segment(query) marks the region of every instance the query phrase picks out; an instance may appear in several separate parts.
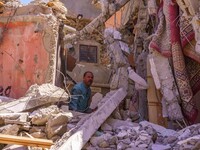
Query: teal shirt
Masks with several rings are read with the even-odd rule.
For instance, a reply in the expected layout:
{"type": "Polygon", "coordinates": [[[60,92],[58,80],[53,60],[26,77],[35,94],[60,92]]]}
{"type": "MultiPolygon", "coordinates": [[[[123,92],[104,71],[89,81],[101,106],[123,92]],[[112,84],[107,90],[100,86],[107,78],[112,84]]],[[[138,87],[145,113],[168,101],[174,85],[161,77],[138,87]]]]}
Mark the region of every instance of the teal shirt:
{"type": "Polygon", "coordinates": [[[86,87],[84,83],[83,82],[79,82],[81,83],[78,83],[72,88],[71,93],[71,100],[69,104],[69,109],[81,112],[85,112],[89,107],[89,100],[91,95],[91,91],[90,87],[86,87]]]}

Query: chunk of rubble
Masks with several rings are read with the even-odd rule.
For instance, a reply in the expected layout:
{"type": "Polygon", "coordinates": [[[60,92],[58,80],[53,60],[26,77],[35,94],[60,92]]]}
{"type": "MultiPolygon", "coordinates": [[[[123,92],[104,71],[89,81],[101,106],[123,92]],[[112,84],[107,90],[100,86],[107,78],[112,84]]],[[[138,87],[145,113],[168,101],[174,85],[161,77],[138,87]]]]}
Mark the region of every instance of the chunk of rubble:
{"type": "Polygon", "coordinates": [[[0,125],[9,124],[18,124],[25,125],[27,123],[28,119],[28,117],[29,113],[4,113],[0,114],[0,125]]]}
{"type": "Polygon", "coordinates": [[[45,132],[45,126],[32,126],[29,131],[30,134],[36,132],[45,132]]]}
{"type": "Polygon", "coordinates": [[[68,116],[64,114],[60,113],[59,114],[55,114],[51,116],[48,120],[47,124],[46,125],[46,130],[47,136],[48,138],[52,138],[53,136],[58,135],[62,136],[67,130],[68,116]]]}
{"type": "Polygon", "coordinates": [[[32,137],[37,138],[46,139],[47,137],[45,133],[43,132],[39,132],[41,131],[37,132],[34,132],[30,134],[32,137]]]}
{"type": "Polygon", "coordinates": [[[115,130],[119,127],[125,126],[132,127],[136,127],[139,125],[136,123],[134,123],[130,121],[125,121],[117,119],[110,118],[106,120],[106,123],[111,126],[113,130],[115,130]]]}
{"type": "Polygon", "coordinates": [[[15,100],[17,100],[9,97],[4,96],[0,96],[0,100],[1,104],[0,104],[1,106],[3,102],[3,104],[6,103],[7,103],[15,100]]]}
{"type": "Polygon", "coordinates": [[[31,115],[29,116],[31,119],[32,124],[35,125],[45,125],[48,120],[51,116],[52,114],[56,114],[60,113],[60,112],[59,108],[55,105],[52,105],[46,108],[42,108],[35,111],[31,113],[31,115]]]}
{"type": "Polygon", "coordinates": [[[149,126],[152,126],[157,132],[157,133],[161,134],[163,136],[170,136],[177,135],[177,132],[173,130],[169,129],[167,129],[159,125],[154,124],[146,121],[142,121],[141,123],[140,121],[140,125],[144,126],[143,127],[151,125],[149,126]]]}
{"type": "Polygon", "coordinates": [[[92,100],[90,106],[91,109],[95,109],[98,105],[98,103],[102,100],[103,96],[103,95],[99,93],[95,93],[95,94],[92,98],[92,100]]]}
{"type": "Polygon", "coordinates": [[[170,150],[172,148],[168,145],[164,145],[158,144],[153,144],[151,148],[153,149],[151,150],[170,150]]]}
{"type": "Polygon", "coordinates": [[[104,142],[102,141],[107,141],[112,138],[112,135],[110,134],[104,134],[100,136],[94,136],[90,139],[90,143],[94,146],[96,146],[100,145],[100,143],[104,142]]]}
{"type": "Polygon", "coordinates": [[[47,105],[60,101],[64,101],[68,100],[69,96],[68,95],[65,91],[64,89],[57,87],[52,84],[43,84],[39,86],[39,85],[36,84],[31,86],[24,97],[22,97],[15,101],[10,102],[6,104],[0,106],[0,113],[15,113],[25,111],[30,111],[42,106],[47,105]]]}
{"type": "Polygon", "coordinates": [[[9,125],[4,126],[0,128],[0,133],[4,134],[13,135],[17,135],[20,127],[18,125],[12,124],[14,125],[9,124],[9,125]]]}

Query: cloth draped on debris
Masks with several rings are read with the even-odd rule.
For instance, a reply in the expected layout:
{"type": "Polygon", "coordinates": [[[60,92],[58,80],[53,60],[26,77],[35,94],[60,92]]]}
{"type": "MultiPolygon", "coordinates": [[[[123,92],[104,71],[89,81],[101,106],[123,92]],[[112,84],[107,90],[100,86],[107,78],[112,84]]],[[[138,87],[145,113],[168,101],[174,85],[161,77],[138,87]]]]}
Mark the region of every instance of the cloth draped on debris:
{"type": "MultiPolygon", "coordinates": [[[[195,36],[194,31],[191,23],[191,19],[187,18],[186,18],[183,16],[181,16],[180,19],[180,26],[181,34],[180,32],[183,50],[184,54],[188,57],[185,57],[186,70],[187,70],[191,88],[194,96],[195,96],[200,89],[200,65],[198,60],[196,63],[195,59],[196,61],[200,55],[194,50],[193,45],[192,46],[195,36]],[[193,59],[190,59],[191,58],[193,59]]],[[[183,102],[183,106],[184,114],[189,123],[193,124],[198,114],[198,110],[196,107],[194,100],[194,98],[192,98],[189,103],[187,103],[183,102]]]]}
{"type": "Polygon", "coordinates": [[[182,30],[179,23],[180,19],[179,14],[179,8],[177,3],[171,0],[164,0],[160,5],[158,13],[158,17],[159,21],[157,30],[150,44],[150,48],[159,52],[164,56],[172,59],[173,66],[173,70],[175,78],[181,99],[183,104],[182,109],[183,109],[183,113],[188,121],[190,122],[194,122],[198,113],[193,101],[192,96],[193,98],[193,93],[191,88],[190,83],[187,72],[183,53],[183,49],[187,42],[192,39],[193,34],[191,30],[189,30],[188,34],[184,33],[184,27],[182,30]],[[179,37],[181,37],[180,30],[182,34],[182,38],[179,37]]]}
{"type": "MultiPolygon", "coordinates": [[[[186,60],[186,67],[188,72],[189,80],[190,78],[190,83],[194,96],[195,96],[200,89],[200,64],[193,60],[193,59],[188,58],[184,59],[186,60]]],[[[190,104],[184,103],[183,102],[183,107],[185,107],[186,108],[185,115],[188,120],[192,125],[196,119],[196,118],[198,114],[198,108],[197,110],[196,105],[193,97],[190,102],[188,103],[190,104]]]]}

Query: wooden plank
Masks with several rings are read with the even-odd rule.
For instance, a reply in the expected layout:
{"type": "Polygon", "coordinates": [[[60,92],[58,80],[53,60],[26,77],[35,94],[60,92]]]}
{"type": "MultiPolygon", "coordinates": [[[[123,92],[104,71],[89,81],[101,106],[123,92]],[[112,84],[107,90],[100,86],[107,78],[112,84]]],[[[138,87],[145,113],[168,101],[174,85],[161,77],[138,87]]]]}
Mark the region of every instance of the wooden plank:
{"type": "Polygon", "coordinates": [[[151,62],[147,61],[147,80],[149,87],[147,91],[148,107],[148,114],[149,122],[160,125],[166,127],[167,127],[167,122],[166,118],[163,118],[162,111],[162,107],[161,102],[162,96],[160,92],[156,89],[155,83],[152,76],[150,69],[150,63],[151,62]]]}
{"type": "Polygon", "coordinates": [[[49,148],[53,145],[54,145],[53,141],[52,140],[40,139],[36,138],[32,138],[17,136],[2,134],[0,134],[0,143],[7,144],[23,145],[27,146],[40,147],[45,148],[49,148]]]}

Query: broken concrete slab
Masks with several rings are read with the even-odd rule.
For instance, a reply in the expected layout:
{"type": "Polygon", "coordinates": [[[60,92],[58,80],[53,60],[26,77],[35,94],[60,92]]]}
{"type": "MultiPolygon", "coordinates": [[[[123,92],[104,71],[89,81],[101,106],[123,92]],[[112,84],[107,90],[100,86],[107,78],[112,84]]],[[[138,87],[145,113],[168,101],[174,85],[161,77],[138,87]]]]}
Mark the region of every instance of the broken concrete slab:
{"type": "Polygon", "coordinates": [[[76,132],[70,137],[67,140],[63,139],[60,140],[61,143],[58,142],[57,145],[51,147],[51,150],[61,150],[66,149],[70,150],[75,149],[81,149],[100,126],[114,110],[125,97],[127,93],[123,88],[117,89],[119,90],[109,92],[103,99],[102,101],[106,101],[98,108],[98,110],[92,114],[91,115],[76,132]],[[87,127],[91,126],[90,127],[90,128],[87,127]]]}
{"type": "Polygon", "coordinates": [[[97,107],[99,102],[103,97],[104,96],[100,93],[95,93],[95,94],[92,98],[91,105],[90,103],[90,108],[93,109],[97,107]]]}
{"type": "Polygon", "coordinates": [[[36,84],[31,86],[24,97],[22,97],[15,101],[8,103],[4,105],[0,106],[0,113],[15,113],[19,112],[32,110],[38,107],[39,107],[53,103],[60,101],[64,101],[68,100],[69,97],[67,93],[61,88],[57,87],[52,84],[43,84],[39,86],[39,85],[36,84]]]}
{"type": "Polygon", "coordinates": [[[147,89],[148,87],[148,85],[146,81],[140,76],[132,69],[130,68],[132,67],[128,67],[128,69],[127,69],[129,74],[128,75],[129,78],[134,81],[137,86],[136,87],[138,88],[135,88],[139,90],[140,89],[147,89]]]}
{"type": "Polygon", "coordinates": [[[1,104],[0,105],[2,105],[2,101],[4,103],[7,103],[15,100],[17,100],[9,97],[4,96],[0,96],[0,100],[1,104]]]}

